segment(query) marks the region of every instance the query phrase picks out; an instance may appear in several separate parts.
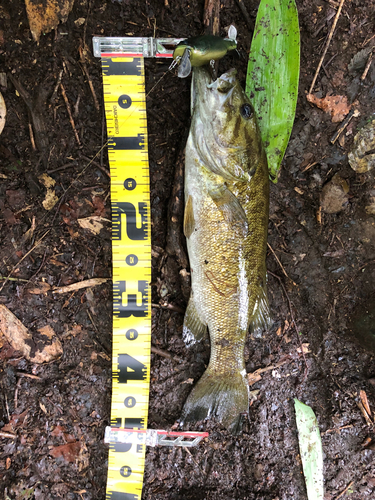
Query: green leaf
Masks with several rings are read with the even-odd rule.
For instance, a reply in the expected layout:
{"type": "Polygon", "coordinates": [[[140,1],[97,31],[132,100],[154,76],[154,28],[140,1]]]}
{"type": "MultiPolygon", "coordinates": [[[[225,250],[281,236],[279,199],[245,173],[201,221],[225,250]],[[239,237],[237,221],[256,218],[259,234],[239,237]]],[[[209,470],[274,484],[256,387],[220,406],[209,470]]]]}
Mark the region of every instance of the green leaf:
{"type": "Polygon", "coordinates": [[[323,477],[323,452],[319,429],[317,420],[313,411],[310,407],[294,398],[297,426],[299,437],[299,445],[305,479],[308,500],[323,500],[324,496],[323,477]]]}
{"type": "Polygon", "coordinates": [[[246,82],[246,92],[253,104],[257,113],[263,142],[266,149],[271,179],[277,182],[277,174],[289,140],[294,120],[297,100],[300,62],[300,36],[297,10],[294,0],[261,0],[258,12],[250,51],[246,82]]]}

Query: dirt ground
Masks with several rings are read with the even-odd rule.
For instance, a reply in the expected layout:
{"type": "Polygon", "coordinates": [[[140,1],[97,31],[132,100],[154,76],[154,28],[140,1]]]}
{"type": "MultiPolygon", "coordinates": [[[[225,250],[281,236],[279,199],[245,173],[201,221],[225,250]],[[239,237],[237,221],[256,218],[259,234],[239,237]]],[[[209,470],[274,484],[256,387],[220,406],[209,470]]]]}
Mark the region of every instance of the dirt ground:
{"type": "MultiPolygon", "coordinates": [[[[6,126],[0,138],[0,303],[12,311],[44,347],[39,328],[52,327],[64,351],[57,361],[41,364],[31,363],[4,341],[0,354],[0,497],[6,499],[105,499],[107,448],[102,438],[110,417],[112,288],[110,280],[99,286],[64,294],[52,293],[52,288],[92,278],[111,278],[111,223],[102,220],[103,228],[97,236],[79,225],[78,219],[94,216],[110,219],[109,176],[103,108],[100,61],[91,55],[92,36],[189,36],[202,33],[203,0],[159,1],[76,0],[67,21],[36,43],[32,40],[23,1],[11,0],[0,5],[0,72],[8,76],[0,82],[8,113],[6,126]],[[39,178],[44,172],[55,181],[54,191],[59,200],[50,211],[43,206],[48,191],[39,178]],[[77,136],[72,128],[59,83],[59,74],[72,110],[77,136]],[[80,47],[100,106],[97,110],[81,58],[80,47]],[[35,148],[29,133],[33,122],[35,148]],[[15,439],[3,436],[6,432],[17,434],[15,439]]],[[[147,451],[143,499],[306,500],[293,405],[294,396],[312,407],[317,415],[323,441],[326,500],[339,498],[355,500],[375,499],[374,427],[358,406],[360,390],[366,392],[372,412],[375,408],[374,330],[362,328],[360,345],[349,331],[354,316],[360,321],[372,298],[375,275],[375,219],[366,209],[374,190],[374,173],[356,174],[346,159],[357,130],[374,116],[375,70],[374,62],[364,80],[360,80],[367,58],[350,71],[347,67],[354,55],[375,41],[375,3],[346,0],[315,88],[316,96],[345,95],[361,115],[353,118],[340,140],[333,145],[329,142],[337,127],[328,114],[307,102],[306,97],[339,2],[297,0],[301,31],[301,72],[296,121],[277,184],[271,186],[268,266],[270,302],[274,324],[260,339],[249,338],[246,347],[246,365],[248,373],[267,368],[250,388],[256,393],[241,435],[234,437],[212,421],[194,428],[211,432],[207,441],[192,449],[151,448],[147,451]],[[338,172],[349,184],[348,200],[341,211],[332,215],[320,211],[322,188],[338,172]],[[308,352],[301,354],[302,343],[308,352]]],[[[178,418],[192,384],[203,372],[209,356],[209,344],[186,350],[181,335],[187,292],[177,257],[167,252],[168,210],[175,170],[181,157],[189,125],[189,79],[181,80],[168,70],[168,61],[146,60],[147,101],[151,190],[153,263],[153,345],[179,359],[173,360],[152,354],[149,428],[170,429],[178,418]]],[[[236,67],[244,85],[248,53],[252,35],[235,0],[222,1],[221,29],[234,22],[238,30],[239,55],[228,56],[220,68],[236,67]]],[[[247,0],[245,4],[254,25],[258,2],[247,0]]]]}

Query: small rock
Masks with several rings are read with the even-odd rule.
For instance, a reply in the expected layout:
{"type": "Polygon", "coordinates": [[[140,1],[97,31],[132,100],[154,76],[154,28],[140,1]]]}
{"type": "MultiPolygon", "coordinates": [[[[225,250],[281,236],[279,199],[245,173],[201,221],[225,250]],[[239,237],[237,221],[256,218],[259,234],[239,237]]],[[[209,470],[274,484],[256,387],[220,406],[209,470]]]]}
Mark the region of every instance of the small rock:
{"type": "Polygon", "coordinates": [[[321,206],[323,211],[327,213],[337,213],[344,209],[348,202],[348,196],[349,186],[346,180],[337,174],[332,178],[332,180],[325,185],[322,190],[321,201],[321,206]]]}
{"type": "Polygon", "coordinates": [[[375,165],[375,154],[373,150],[375,150],[375,120],[373,120],[366,125],[358,132],[354,138],[353,147],[351,151],[348,155],[349,165],[358,173],[364,173],[372,169],[375,165]]]}

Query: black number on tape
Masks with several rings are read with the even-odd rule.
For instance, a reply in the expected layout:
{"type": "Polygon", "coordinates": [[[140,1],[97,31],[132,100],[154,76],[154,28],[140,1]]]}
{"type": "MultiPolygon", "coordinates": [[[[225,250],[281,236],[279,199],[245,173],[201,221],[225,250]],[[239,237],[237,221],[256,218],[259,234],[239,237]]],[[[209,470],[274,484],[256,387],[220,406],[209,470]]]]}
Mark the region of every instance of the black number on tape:
{"type": "Polygon", "coordinates": [[[107,493],[106,500],[137,500],[139,499],[138,495],[136,495],[128,493],[118,492],[112,492],[114,491],[107,493]]]}
{"type": "Polygon", "coordinates": [[[136,136],[132,137],[125,137],[113,136],[108,139],[108,150],[139,150],[145,148],[145,133],[141,133],[136,136]]]}
{"type": "Polygon", "coordinates": [[[135,398],[130,396],[124,400],[124,403],[125,407],[129,408],[133,408],[135,406],[136,402],[135,398]]]}
{"type": "Polygon", "coordinates": [[[125,418],[125,429],[135,429],[133,428],[143,429],[145,424],[143,418],[125,418]]]}
{"type": "Polygon", "coordinates": [[[125,260],[126,262],[129,266],[133,266],[137,264],[138,262],[138,257],[136,255],[132,254],[131,254],[127,256],[125,260]]]}
{"type": "Polygon", "coordinates": [[[138,333],[135,329],[131,329],[127,331],[125,335],[128,340],[134,340],[138,337],[138,333]]]}
{"type": "Polygon", "coordinates": [[[113,282],[113,313],[115,317],[122,318],[126,318],[131,316],[138,317],[146,317],[148,309],[148,282],[141,279],[138,283],[138,291],[141,295],[141,304],[137,304],[137,293],[127,293],[123,301],[123,295],[126,291],[126,281],[113,282]]]}
{"type": "Polygon", "coordinates": [[[121,476],[125,477],[129,477],[131,475],[132,471],[132,469],[128,466],[123,466],[122,468],[121,466],[120,472],[121,476]]]}
{"type": "Polygon", "coordinates": [[[137,184],[134,178],[128,178],[124,181],[124,185],[125,189],[126,189],[130,191],[134,190],[137,184]]]}
{"type": "Polygon", "coordinates": [[[132,447],[132,443],[111,443],[110,446],[110,450],[111,450],[117,453],[119,452],[124,453],[130,451],[130,450],[132,447]]]}
{"type": "Polygon", "coordinates": [[[132,240],[143,240],[147,239],[147,234],[148,216],[146,203],[142,202],[138,202],[138,210],[141,217],[141,227],[137,227],[136,222],[136,208],[132,203],[126,202],[114,202],[112,205],[112,240],[121,240],[121,236],[122,216],[126,216],[126,230],[128,238],[132,240]]]}
{"type": "MultiPolygon", "coordinates": [[[[147,368],[144,364],[127,354],[118,354],[118,375],[114,374],[115,378],[118,378],[118,383],[126,383],[130,380],[145,380],[147,375],[147,368]]],[[[126,426],[126,419],[125,421],[125,428],[126,426]]]]}
{"type": "Polygon", "coordinates": [[[124,109],[128,109],[131,105],[132,104],[132,100],[130,96],[125,94],[124,94],[119,97],[118,102],[119,106],[124,109]]]}
{"type": "Polygon", "coordinates": [[[102,58],[102,70],[104,76],[127,75],[136,75],[140,76],[142,74],[141,67],[141,63],[140,58],[135,58],[131,61],[117,62],[112,59],[108,58],[102,58]]]}

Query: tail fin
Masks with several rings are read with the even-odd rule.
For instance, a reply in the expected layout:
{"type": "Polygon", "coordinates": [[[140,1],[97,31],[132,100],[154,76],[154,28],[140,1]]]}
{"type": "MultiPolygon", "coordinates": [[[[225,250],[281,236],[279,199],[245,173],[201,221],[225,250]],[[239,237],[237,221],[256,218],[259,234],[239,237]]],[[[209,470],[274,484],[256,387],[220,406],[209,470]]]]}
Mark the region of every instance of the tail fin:
{"type": "Polygon", "coordinates": [[[182,414],[181,423],[201,421],[207,418],[214,418],[229,430],[232,434],[236,434],[240,432],[241,414],[248,412],[249,404],[249,390],[248,383],[245,371],[234,374],[222,374],[218,375],[211,372],[207,369],[190,394],[184,406],[182,414]]]}

